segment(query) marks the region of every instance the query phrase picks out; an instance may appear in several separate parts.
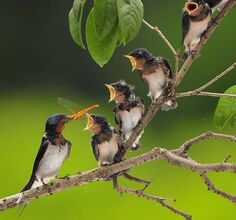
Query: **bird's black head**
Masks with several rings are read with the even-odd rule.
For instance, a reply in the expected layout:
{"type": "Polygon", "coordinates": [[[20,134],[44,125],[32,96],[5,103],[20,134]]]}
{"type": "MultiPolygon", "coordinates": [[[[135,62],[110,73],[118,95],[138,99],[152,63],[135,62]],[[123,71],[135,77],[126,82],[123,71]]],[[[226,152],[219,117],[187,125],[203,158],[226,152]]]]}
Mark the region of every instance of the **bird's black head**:
{"type": "Polygon", "coordinates": [[[113,100],[119,103],[125,102],[124,101],[129,99],[133,93],[133,86],[130,85],[125,82],[126,81],[121,80],[119,81],[118,81],[109,85],[110,84],[105,84],[109,90],[110,94],[110,98],[109,102],[113,101],[113,100]]]}
{"type": "Polygon", "coordinates": [[[196,21],[200,20],[200,21],[207,17],[211,11],[210,6],[205,1],[201,0],[191,0],[185,3],[184,11],[186,11],[191,18],[196,20],[196,21]]]}
{"type": "Polygon", "coordinates": [[[139,48],[135,50],[128,55],[125,56],[130,60],[132,66],[132,70],[136,70],[135,69],[139,70],[143,70],[144,66],[147,62],[151,62],[151,61],[155,60],[155,58],[147,49],[143,48],[139,48]]]}
{"type": "Polygon", "coordinates": [[[50,116],[47,121],[46,123],[46,127],[45,132],[49,134],[60,134],[63,130],[66,123],[70,121],[70,118],[68,116],[61,114],[57,114],[50,116]]]}
{"type": "Polygon", "coordinates": [[[95,134],[98,134],[107,130],[109,130],[109,124],[106,118],[107,117],[101,116],[103,115],[87,114],[87,124],[85,130],[88,130],[95,134]]]}

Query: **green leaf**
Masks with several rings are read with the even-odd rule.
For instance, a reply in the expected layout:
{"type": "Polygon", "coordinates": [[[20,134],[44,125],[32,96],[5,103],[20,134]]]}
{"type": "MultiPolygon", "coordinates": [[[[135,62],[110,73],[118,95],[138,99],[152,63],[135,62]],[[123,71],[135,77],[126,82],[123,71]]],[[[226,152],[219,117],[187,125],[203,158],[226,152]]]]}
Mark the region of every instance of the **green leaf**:
{"type": "MultiPolygon", "coordinates": [[[[221,97],[218,103],[215,113],[214,118],[214,122],[217,128],[219,129],[223,129],[228,123],[232,126],[235,126],[236,124],[236,100],[231,98],[221,97]]],[[[236,94],[236,84],[225,91],[225,94],[236,94]]]]}
{"type": "Polygon", "coordinates": [[[96,34],[94,16],[94,9],[92,9],[89,14],[86,25],[86,38],[89,52],[92,57],[96,63],[102,67],[109,61],[113,54],[115,50],[118,39],[118,23],[117,21],[112,30],[105,38],[101,39],[98,38],[96,34]]]}
{"type": "Polygon", "coordinates": [[[86,49],[85,48],[82,37],[82,31],[81,31],[83,12],[84,5],[86,2],[86,0],[75,0],[73,4],[73,7],[69,13],[69,27],[71,35],[75,43],[84,49],[86,49]]]}
{"type": "Polygon", "coordinates": [[[117,0],[118,10],[119,24],[122,35],[122,41],[126,44],[134,39],[137,34],[139,31],[142,23],[144,10],[143,5],[141,0],[117,0]]]}
{"type": "Polygon", "coordinates": [[[118,15],[117,14],[117,4],[116,0],[95,0],[94,5],[94,17],[96,29],[96,32],[99,39],[103,39],[105,37],[110,33],[114,26],[118,15]]]}
{"type": "Polygon", "coordinates": [[[73,12],[75,17],[77,21],[80,21],[81,18],[83,13],[83,9],[85,4],[87,0],[74,0],[72,10],[73,8],[73,12]]]}

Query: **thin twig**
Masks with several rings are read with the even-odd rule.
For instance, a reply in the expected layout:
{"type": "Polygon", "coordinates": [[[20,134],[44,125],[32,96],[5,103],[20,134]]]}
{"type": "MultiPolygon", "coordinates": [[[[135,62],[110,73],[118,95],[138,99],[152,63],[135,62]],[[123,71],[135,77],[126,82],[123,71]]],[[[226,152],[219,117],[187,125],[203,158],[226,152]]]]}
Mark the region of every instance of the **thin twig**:
{"type": "Polygon", "coordinates": [[[220,74],[218,75],[210,81],[208,82],[204,85],[193,91],[195,91],[200,92],[204,90],[214,83],[218,80],[224,76],[228,73],[235,68],[236,68],[236,63],[233,64],[220,74]]]}
{"type": "Polygon", "coordinates": [[[143,23],[154,32],[159,35],[166,44],[170,49],[172,52],[174,56],[178,56],[178,54],[167,38],[165,36],[156,25],[155,27],[150,24],[145,20],[143,18],[143,23]]]}
{"type": "Polygon", "coordinates": [[[200,142],[207,139],[214,139],[230,141],[236,143],[236,136],[229,135],[216,133],[212,132],[209,131],[209,132],[204,133],[194,138],[187,141],[182,145],[180,147],[178,150],[181,154],[186,154],[188,150],[189,150],[191,146],[200,142]]]}
{"type": "Polygon", "coordinates": [[[236,205],[236,196],[231,195],[221,190],[217,189],[209,178],[206,173],[200,173],[200,177],[201,177],[208,188],[208,190],[209,190],[224,198],[225,198],[233,202],[234,205],[236,205]]]}
{"type": "Polygon", "coordinates": [[[202,92],[192,91],[188,91],[190,92],[185,92],[176,94],[176,98],[188,97],[193,96],[199,96],[214,97],[222,97],[235,99],[236,97],[236,95],[232,94],[217,93],[209,92],[202,92]]]}
{"type": "Polygon", "coordinates": [[[176,87],[181,83],[183,79],[190,67],[194,61],[198,56],[201,50],[206,43],[208,39],[209,39],[216,29],[219,26],[223,19],[230,10],[232,8],[236,5],[236,0],[229,0],[225,7],[223,8],[217,16],[204,34],[204,38],[203,36],[195,49],[196,52],[194,57],[190,56],[187,59],[180,70],[178,75],[176,79],[176,87]]]}
{"type": "Polygon", "coordinates": [[[124,176],[123,177],[131,181],[132,181],[142,184],[147,185],[147,186],[151,184],[151,182],[143,179],[132,176],[127,173],[126,173],[122,175],[124,176]]]}
{"type": "Polygon", "coordinates": [[[175,80],[178,72],[180,59],[180,50],[176,51],[172,45],[169,41],[157,26],[155,26],[155,27],[150,24],[145,20],[143,18],[143,23],[154,32],[159,36],[160,36],[165,43],[169,48],[173,54],[175,58],[175,70],[173,74],[173,80],[175,80]]]}
{"type": "Polygon", "coordinates": [[[118,181],[116,177],[113,181],[113,185],[115,190],[119,193],[122,194],[127,193],[125,194],[130,194],[135,196],[143,198],[156,202],[160,204],[164,207],[168,209],[174,213],[183,217],[187,220],[191,220],[192,218],[190,214],[181,211],[166,203],[166,202],[171,201],[171,202],[175,202],[175,200],[173,199],[164,198],[155,196],[149,195],[143,192],[143,190],[135,190],[127,188],[121,187],[118,185],[118,181]]]}

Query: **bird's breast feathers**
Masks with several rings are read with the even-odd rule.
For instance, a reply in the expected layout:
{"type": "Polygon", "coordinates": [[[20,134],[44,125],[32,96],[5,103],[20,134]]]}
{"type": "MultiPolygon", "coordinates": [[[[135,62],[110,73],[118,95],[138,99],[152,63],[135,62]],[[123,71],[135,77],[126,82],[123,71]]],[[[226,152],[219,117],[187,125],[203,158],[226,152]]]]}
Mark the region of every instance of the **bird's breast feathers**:
{"type": "Polygon", "coordinates": [[[125,110],[122,110],[118,111],[119,116],[122,122],[122,127],[121,129],[123,133],[129,132],[133,130],[136,126],[142,117],[143,108],[141,106],[137,106],[133,108],[132,107],[129,111],[125,110]]]}
{"type": "Polygon", "coordinates": [[[97,146],[99,150],[99,161],[101,164],[106,162],[107,164],[111,164],[115,155],[118,151],[119,147],[119,135],[115,134],[114,134],[110,140],[99,144],[97,146]]]}
{"type": "Polygon", "coordinates": [[[67,157],[69,152],[69,149],[70,147],[68,143],[65,143],[65,145],[61,145],[59,146],[50,144],[49,142],[49,145],[46,152],[45,152],[44,156],[40,162],[39,165],[38,169],[37,174],[40,178],[49,177],[55,177],[57,174],[62,164],[67,157]]]}
{"type": "Polygon", "coordinates": [[[208,29],[209,24],[211,21],[211,15],[209,14],[204,20],[200,21],[190,21],[190,24],[188,32],[185,37],[184,42],[185,45],[188,46],[192,44],[196,45],[200,40],[200,38],[205,30],[206,31],[207,27],[208,29]]]}
{"type": "Polygon", "coordinates": [[[154,73],[148,75],[144,75],[142,76],[147,82],[149,86],[149,96],[150,96],[155,99],[159,97],[161,94],[163,89],[164,89],[166,82],[167,78],[164,71],[161,67],[158,67],[154,73]]]}

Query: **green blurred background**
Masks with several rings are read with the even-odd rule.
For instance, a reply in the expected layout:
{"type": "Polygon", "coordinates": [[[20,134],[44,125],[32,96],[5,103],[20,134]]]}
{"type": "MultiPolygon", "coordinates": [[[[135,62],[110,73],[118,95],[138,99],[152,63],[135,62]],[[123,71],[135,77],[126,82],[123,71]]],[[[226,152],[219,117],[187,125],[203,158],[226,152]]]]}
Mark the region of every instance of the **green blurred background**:
{"type": "MultiPolygon", "coordinates": [[[[150,105],[150,100],[146,97],[147,89],[136,74],[131,74],[129,62],[122,55],[138,47],[146,47],[155,54],[166,56],[173,63],[173,56],[163,42],[148,29],[144,25],[134,41],[125,47],[118,47],[111,61],[102,69],[95,64],[87,52],[76,46],[69,35],[67,15],[72,5],[72,0],[66,1],[35,1],[23,0],[19,1],[1,0],[0,5],[0,25],[1,29],[0,46],[0,97],[1,137],[0,171],[1,175],[0,196],[2,197],[19,192],[28,180],[44,129],[44,123],[48,116],[57,113],[69,113],[58,104],[56,99],[61,96],[77,103],[83,108],[96,103],[100,104],[100,108],[93,112],[103,114],[108,117],[112,125],[114,125],[112,111],[114,104],[108,104],[108,92],[103,84],[123,79],[136,86],[136,93],[145,99],[146,105],[150,105]]],[[[77,188],[32,202],[21,217],[22,220],[55,219],[123,219],[182,219],[153,202],[127,195],[121,197],[114,191],[110,182],[100,182],[77,188]]],[[[153,183],[147,192],[164,197],[168,197],[177,199],[176,207],[193,215],[194,219],[236,219],[236,209],[230,202],[208,191],[198,175],[189,171],[172,166],[162,161],[156,161],[131,170],[132,174],[148,179],[152,179],[153,183]]],[[[142,149],[138,152],[130,153],[129,157],[148,151],[155,146],[161,146],[170,149],[176,148],[186,140],[209,130],[216,131],[212,120],[217,102],[217,98],[191,97],[178,100],[179,108],[170,112],[159,112],[151,123],[146,129],[142,139],[142,149]]],[[[201,53],[201,57],[193,64],[189,72],[178,90],[185,91],[196,88],[222,71],[235,61],[236,9],[233,9],[216,31],[201,53]]],[[[153,1],[143,1],[145,8],[145,19],[154,25],[158,25],[177,49],[181,47],[181,15],[184,1],[163,0],[153,1]]],[[[86,123],[85,119],[67,126],[64,136],[72,142],[73,146],[70,158],[63,166],[60,175],[71,174],[91,169],[97,166],[90,145],[90,134],[82,131],[86,123]]],[[[191,150],[191,156],[201,162],[221,162],[229,153],[233,156],[232,161],[236,161],[236,146],[230,143],[221,141],[207,141],[197,145],[191,150]]],[[[216,185],[228,192],[236,194],[236,175],[230,174],[214,174],[210,176],[214,181],[216,185]]],[[[221,92],[236,83],[235,70],[212,86],[209,91],[221,92]]],[[[9,220],[17,219],[16,213],[18,209],[12,209],[0,214],[0,219],[9,220]]],[[[235,128],[227,128],[224,132],[235,134],[235,128]]],[[[91,5],[87,4],[85,15],[89,10],[91,5]]],[[[140,185],[130,185],[139,190],[140,185]]],[[[130,186],[125,180],[122,184],[130,186]]]]}

